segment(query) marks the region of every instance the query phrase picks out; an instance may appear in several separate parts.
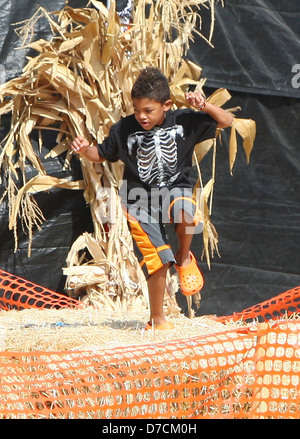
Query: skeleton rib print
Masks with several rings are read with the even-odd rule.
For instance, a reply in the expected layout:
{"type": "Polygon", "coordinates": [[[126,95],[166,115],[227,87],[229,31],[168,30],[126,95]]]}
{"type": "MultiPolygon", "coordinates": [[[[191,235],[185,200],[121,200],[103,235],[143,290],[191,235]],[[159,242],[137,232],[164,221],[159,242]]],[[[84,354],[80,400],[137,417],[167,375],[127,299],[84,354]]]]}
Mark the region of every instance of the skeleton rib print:
{"type": "Polygon", "coordinates": [[[166,128],[155,128],[146,133],[141,131],[132,134],[128,139],[128,144],[129,154],[132,155],[132,149],[134,144],[137,143],[137,150],[136,154],[138,171],[140,178],[144,183],[157,185],[159,187],[167,185],[172,182],[174,182],[180,173],[176,173],[177,169],[177,147],[176,136],[178,135],[183,138],[183,127],[179,125],[175,125],[174,127],[166,128]]]}

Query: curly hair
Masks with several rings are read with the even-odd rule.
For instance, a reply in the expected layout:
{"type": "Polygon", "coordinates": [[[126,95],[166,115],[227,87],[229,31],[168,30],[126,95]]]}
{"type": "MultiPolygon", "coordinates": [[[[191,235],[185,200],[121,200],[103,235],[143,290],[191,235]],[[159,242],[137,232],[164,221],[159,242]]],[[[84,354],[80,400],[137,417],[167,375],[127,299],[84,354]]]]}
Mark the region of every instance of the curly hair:
{"type": "Polygon", "coordinates": [[[152,67],[148,67],[141,71],[141,72],[137,79],[132,88],[131,94],[131,98],[139,98],[137,99],[146,98],[162,103],[172,98],[171,97],[170,89],[168,81],[166,77],[158,68],[152,67]]]}

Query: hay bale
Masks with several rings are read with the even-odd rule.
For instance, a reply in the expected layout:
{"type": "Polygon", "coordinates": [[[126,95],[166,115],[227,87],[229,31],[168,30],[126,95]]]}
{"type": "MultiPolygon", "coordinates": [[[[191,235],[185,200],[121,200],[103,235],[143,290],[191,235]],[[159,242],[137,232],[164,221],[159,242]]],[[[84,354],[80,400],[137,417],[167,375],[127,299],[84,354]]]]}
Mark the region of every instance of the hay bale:
{"type": "Polygon", "coordinates": [[[199,336],[228,330],[232,325],[236,327],[240,326],[241,322],[224,324],[219,322],[212,316],[198,317],[191,319],[179,314],[167,317],[176,325],[174,330],[166,331],[144,330],[147,319],[146,313],[132,314],[117,312],[110,312],[92,307],[88,307],[81,309],[33,309],[4,311],[0,311],[0,319],[1,337],[0,350],[13,351],[56,351],[96,349],[108,349],[125,346],[145,345],[151,343],[155,343],[199,336]]]}

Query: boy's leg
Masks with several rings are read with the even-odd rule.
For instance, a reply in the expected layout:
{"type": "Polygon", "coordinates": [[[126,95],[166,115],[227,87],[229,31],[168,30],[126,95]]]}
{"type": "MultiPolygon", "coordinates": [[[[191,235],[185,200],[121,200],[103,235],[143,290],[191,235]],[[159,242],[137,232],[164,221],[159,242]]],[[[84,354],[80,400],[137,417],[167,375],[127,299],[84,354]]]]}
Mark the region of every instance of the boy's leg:
{"type": "Polygon", "coordinates": [[[163,211],[168,213],[166,215],[175,226],[175,230],[178,240],[178,248],[175,256],[177,266],[186,266],[191,262],[190,249],[196,227],[198,227],[198,222],[196,219],[196,203],[193,198],[192,189],[186,188],[174,188],[170,191],[169,206],[167,203],[168,200],[164,201],[163,211]]]}
{"type": "Polygon", "coordinates": [[[193,237],[196,232],[196,227],[200,226],[202,232],[202,226],[199,222],[198,212],[196,215],[196,206],[192,199],[183,198],[184,203],[182,206],[180,198],[177,198],[173,204],[172,209],[173,213],[172,217],[176,226],[175,229],[178,240],[178,249],[175,255],[176,262],[175,268],[179,276],[180,287],[183,294],[188,296],[196,293],[200,291],[204,284],[203,276],[197,264],[195,257],[190,251],[190,249],[193,237]]]}
{"type": "Polygon", "coordinates": [[[160,329],[172,329],[170,321],[167,326],[163,308],[164,298],[166,287],[166,278],[168,269],[171,263],[175,263],[175,259],[171,247],[167,242],[164,229],[158,222],[153,222],[151,216],[144,218],[144,222],[140,222],[126,210],[124,209],[127,216],[128,223],[133,239],[135,253],[139,260],[147,280],[149,298],[150,312],[150,326],[154,325],[156,327],[164,324],[168,327],[158,328],[160,329]]]}
{"type": "Polygon", "coordinates": [[[170,264],[165,264],[159,269],[155,272],[149,276],[147,281],[149,297],[150,309],[150,324],[156,326],[160,325],[166,322],[163,310],[163,305],[166,286],[166,277],[170,264]]]}
{"type": "Polygon", "coordinates": [[[195,227],[193,222],[193,218],[182,210],[179,214],[180,217],[176,220],[178,221],[176,225],[175,230],[178,240],[178,249],[175,255],[175,257],[178,266],[184,266],[189,265],[191,261],[190,250],[191,245],[194,234],[195,227]]]}

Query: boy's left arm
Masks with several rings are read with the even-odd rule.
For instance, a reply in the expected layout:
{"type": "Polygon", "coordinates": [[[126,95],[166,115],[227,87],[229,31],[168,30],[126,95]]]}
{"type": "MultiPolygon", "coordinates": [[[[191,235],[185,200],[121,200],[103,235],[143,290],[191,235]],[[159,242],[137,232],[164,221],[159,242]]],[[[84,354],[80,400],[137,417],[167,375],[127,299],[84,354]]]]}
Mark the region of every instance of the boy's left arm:
{"type": "Polygon", "coordinates": [[[205,97],[199,92],[190,92],[186,94],[186,100],[188,104],[196,108],[201,111],[205,112],[211,116],[217,123],[217,128],[225,128],[231,125],[233,121],[233,116],[231,114],[220,107],[214,105],[206,101],[205,97]]]}

